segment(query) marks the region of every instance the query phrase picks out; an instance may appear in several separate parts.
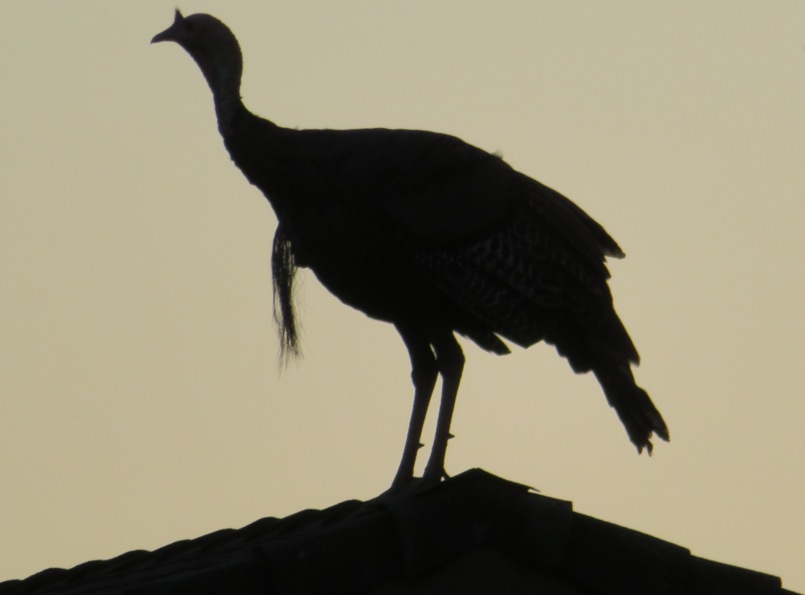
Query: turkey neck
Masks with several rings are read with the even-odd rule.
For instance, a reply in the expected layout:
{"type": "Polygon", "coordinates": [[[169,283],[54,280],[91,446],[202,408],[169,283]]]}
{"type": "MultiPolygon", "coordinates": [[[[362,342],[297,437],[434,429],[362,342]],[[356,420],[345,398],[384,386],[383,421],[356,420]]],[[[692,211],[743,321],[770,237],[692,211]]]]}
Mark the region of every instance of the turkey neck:
{"type": "Polygon", "coordinates": [[[214,52],[208,52],[204,50],[189,51],[198,64],[212,92],[219,130],[225,138],[232,133],[234,125],[238,118],[246,114],[251,115],[245,107],[240,96],[240,91],[242,75],[242,58],[240,49],[233,37],[225,46],[214,52]]]}
{"type": "MultiPolygon", "coordinates": [[[[262,191],[281,220],[290,215],[291,211],[299,211],[299,206],[290,204],[286,181],[288,164],[287,154],[291,152],[300,160],[296,143],[291,142],[292,132],[254,114],[244,106],[240,93],[242,74],[242,60],[240,48],[234,36],[226,36],[218,39],[215,47],[211,49],[192,47],[188,50],[199,66],[212,92],[219,130],[232,160],[245,175],[248,180],[262,191]]],[[[287,236],[293,237],[292,223],[289,219],[285,224],[287,236]]]]}
{"type": "Polygon", "coordinates": [[[239,116],[245,113],[249,114],[248,110],[243,104],[238,91],[238,86],[233,89],[229,89],[225,92],[217,93],[213,93],[216,113],[219,131],[225,138],[231,134],[235,123],[239,116]]]}
{"type": "Polygon", "coordinates": [[[281,135],[282,129],[268,120],[258,117],[244,106],[240,94],[242,68],[240,51],[233,38],[233,43],[215,52],[199,52],[194,55],[212,91],[219,132],[232,159],[249,181],[263,192],[279,216],[285,213],[284,205],[276,203],[282,193],[274,191],[283,174],[283,167],[276,158],[287,145],[287,135],[281,135]]]}

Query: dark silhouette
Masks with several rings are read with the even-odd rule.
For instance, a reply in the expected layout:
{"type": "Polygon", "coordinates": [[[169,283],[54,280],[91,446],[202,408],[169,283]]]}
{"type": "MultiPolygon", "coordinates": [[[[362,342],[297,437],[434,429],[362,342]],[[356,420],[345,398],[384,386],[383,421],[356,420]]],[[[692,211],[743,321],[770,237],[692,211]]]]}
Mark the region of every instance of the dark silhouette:
{"type": "Polygon", "coordinates": [[[600,225],[563,195],[514,170],[501,159],[449,135],[413,130],[294,130],[280,127],[247,111],[240,98],[242,60],[238,42],[229,29],[214,17],[200,13],[185,18],[177,11],[173,25],[153,38],[152,42],[175,41],[198,63],[213,93],[219,129],[233,161],[268,198],[278,218],[272,262],[277,320],[283,354],[299,353],[292,295],[295,267],[309,267],[336,297],[371,317],[394,324],[409,351],[415,395],[409,430],[393,488],[411,480],[425,416],[438,374],[442,377],[442,395],[434,443],[423,477],[436,481],[445,476],[444,460],[455,401],[465,359],[454,332],[469,338],[483,349],[500,355],[510,352],[501,337],[525,348],[543,340],[555,346],[577,373],[593,371],[639,452],[652,450],[651,435],[669,440],[668,428],[645,391],[635,384],[631,369],[640,356],[614,310],[607,282],[606,256],[623,257],[621,249],[600,225]]]}

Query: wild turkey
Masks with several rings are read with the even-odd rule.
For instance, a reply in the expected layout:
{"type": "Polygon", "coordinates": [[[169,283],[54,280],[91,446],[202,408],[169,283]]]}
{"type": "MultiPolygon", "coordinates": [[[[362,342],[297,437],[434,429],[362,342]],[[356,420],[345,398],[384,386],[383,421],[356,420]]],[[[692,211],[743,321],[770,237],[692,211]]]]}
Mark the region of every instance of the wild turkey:
{"type": "Polygon", "coordinates": [[[374,318],[394,324],[409,351],[415,395],[409,429],[393,488],[411,481],[427,408],[438,376],[442,376],[442,394],[435,438],[423,478],[434,481],[445,477],[444,458],[465,357],[454,333],[467,337],[483,349],[500,355],[510,352],[502,338],[525,348],[543,340],[555,346],[577,373],[593,371],[638,451],[652,451],[652,434],[669,441],[668,428],[645,391],[636,385],[630,368],[640,360],[634,345],[614,310],[604,257],[623,257],[621,249],[600,225],[563,195],[512,169],[501,159],[451,136],[426,131],[377,129],[343,130],[291,130],[256,116],[245,108],[240,97],[242,58],[237,39],[221,21],[202,13],[184,18],[177,9],[174,23],[151,42],[175,41],[198,63],[213,93],[219,129],[232,160],[267,197],[279,220],[272,259],[275,297],[274,307],[284,354],[299,353],[292,294],[295,267],[310,267],[327,289],[345,303],[374,318]]]}

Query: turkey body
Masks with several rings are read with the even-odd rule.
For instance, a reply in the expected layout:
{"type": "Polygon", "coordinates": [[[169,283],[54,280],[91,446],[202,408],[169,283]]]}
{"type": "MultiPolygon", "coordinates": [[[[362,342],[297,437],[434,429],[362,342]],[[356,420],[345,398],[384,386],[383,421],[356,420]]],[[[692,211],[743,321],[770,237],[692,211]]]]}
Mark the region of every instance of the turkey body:
{"type": "MultiPolygon", "coordinates": [[[[620,255],[620,249],[600,226],[560,194],[511,169],[503,160],[451,136],[422,131],[377,129],[357,130],[287,130],[246,114],[223,135],[230,155],[252,184],[263,190],[274,206],[283,230],[290,241],[296,265],[309,267],[326,288],[345,303],[379,320],[447,327],[476,341],[481,347],[501,353],[507,352],[497,334],[526,348],[546,338],[564,350],[580,372],[590,370],[582,345],[574,348],[559,329],[574,325],[593,333],[601,320],[615,322],[604,263],[605,254],[620,255]],[[267,146],[272,150],[254,151],[255,146],[267,146]],[[555,211],[550,218],[540,211],[555,211]]],[[[636,359],[636,352],[624,330],[618,329],[619,347],[627,359],[636,359]]]]}
{"type": "Polygon", "coordinates": [[[442,397],[436,435],[424,477],[435,481],[444,475],[444,458],[464,357],[453,333],[465,336],[487,351],[503,355],[509,351],[503,338],[525,348],[543,340],[555,346],[576,372],[593,371],[637,448],[651,450],[651,434],[668,439],[667,427],[645,391],[635,384],[630,365],[638,363],[638,353],[614,309],[607,281],[606,256],[623,257],[621,249],[603,228],[566,197],[509,167],[502,159],[446,134],[412,130],[298,130],[283,128],[248,111],[240,101],[241,56],[236,39],[224,24],[209,15],[182,16],[177,10],[175,23],[152,41],[176,41],[197,61],[213,92],[220,134],[234,163],[270,201],[279,221],[274,246],[273,265],[281,335],[290,349],[297,349],[291,290],[294,268],[310,267],[322,284],[344,303],[376,319],[394,324],[409,350],[415,391],[413,412],[402,460],[393,484],[398,487],[411,480],[424,419],[437,377],[442,376],[442,397]]]}
{"type": "MultiPolygon", "coordinates": [[[[464,210],[453,211],[418,194],[418,186],[427,187],[441,175],[449,180],[451,172],[440,171],[432,162],[434,141],[453,147],[463,145],[457,138],[421,132],[378,129],[349,131],[321,130],[297,131],[268,126],[255,126],[247,117],[244,128],[236,127],[224,139],[233,160],[255,186],[261,188],[273,203],[284,233],[289,238],[296,265],[309,267],[326,288],[344,302],[374,318],[394,323],[400,320],[439,320],[459,331],[471,323],[471,317],[453,306],[449,295],[432,289],[436,278],[424,271],[429,255],[444,255],[485,237],[511,215],[505,201],[465,201],[458,191],[451,201],[464,210]],[[280,147],[274,154],[254,156],[254,129],[274,138],[269,146],[280,147]]],[[[476,162],[505,172],[509,168],[503,162],[466,144],[470,172],[476,162]]]]}

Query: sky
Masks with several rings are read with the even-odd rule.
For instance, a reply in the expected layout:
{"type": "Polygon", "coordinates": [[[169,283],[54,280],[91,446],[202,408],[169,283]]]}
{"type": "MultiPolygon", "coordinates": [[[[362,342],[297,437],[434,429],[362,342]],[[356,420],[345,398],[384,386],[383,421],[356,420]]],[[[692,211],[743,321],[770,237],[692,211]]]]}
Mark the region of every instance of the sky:
{"type": "MultiPolygon", "coordinates": [[[[210,12],[232,27],[245,53],[243,100],[253,111],[284,126],[307,128],[417,128],[449,133],[502,156],[515,168],[563,192],[603,224],[628,254],[610,265],[616,307],[643,357],[635,375],[667,419],[672,441],[658,444],[652,457],[638,456],[592,376],[576,376],[552,348],[540,345],[497,358],[464,341],[467,360],[446,465],[452,474],[476,467],[574,503],[574,510],[683,545],[695,555],[780,576],[787,588],[805,593],[805,446],[803,397],[805,220],[805,3],[792,0],[661,0],[323,1],[198,1],[178,4],[185,13],[210,12]]],[[[218,135],[209,90],[193,61],[177,45],[147,43],[173,21],[174,0],[123,5],[96,0],[55,3],[5,0],[1,27],[0,155],[0,580],[24,577],[48,567],[69,567],[302,510],[376,496],[389,486],[401,454],[412,395],[407,354],[394,328],[344,306],[305,271],[300,289],[304,358],[281,370],[272,318],[269,258],[276,218],[267,202],[231,163],[218,135]]]]}

